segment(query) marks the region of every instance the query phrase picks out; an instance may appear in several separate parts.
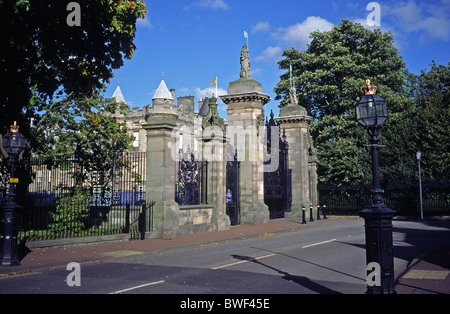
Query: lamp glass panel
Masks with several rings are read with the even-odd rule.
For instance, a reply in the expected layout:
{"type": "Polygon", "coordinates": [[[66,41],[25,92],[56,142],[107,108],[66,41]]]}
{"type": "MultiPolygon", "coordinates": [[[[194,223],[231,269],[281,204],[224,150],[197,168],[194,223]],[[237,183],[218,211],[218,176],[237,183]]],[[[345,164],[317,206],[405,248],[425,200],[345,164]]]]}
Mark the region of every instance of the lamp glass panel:
{"type": "Polygon", "coordinates": [[[357,121],[366,127],[371,126],[378,126],[383,125],[388,116],[387,109],[386,101],[378,95],[364,95],[356,106],[357,121]]]}
{"type": "Polygon", "coordinates": [[[26,142],[24,137],[22,134],[18,133],[7,133],[3,138],[3,146],[5,150],[8,154],[17,154],[21,152],[26,146],[26,142]]]}

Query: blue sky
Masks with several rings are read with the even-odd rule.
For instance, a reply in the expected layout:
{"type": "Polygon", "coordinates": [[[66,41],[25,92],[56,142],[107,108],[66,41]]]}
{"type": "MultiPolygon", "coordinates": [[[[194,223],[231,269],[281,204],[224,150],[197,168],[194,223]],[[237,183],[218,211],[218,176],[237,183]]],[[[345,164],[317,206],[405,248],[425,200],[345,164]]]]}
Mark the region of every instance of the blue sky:
{"type": "MultiPolygon", "coordinates": [[[[272,109],[276,117],[279,113],[278,104],[273,91],[282,72],[277,64],[284,49],[294,47],[301,51],[306,50],[310,32],[316,30],[327,31],[345,19],[361,23],[367,28],[379,27],[384,32],[390,31],[394,35],[395,44],[409,71],[415,74],[428,69],[432,60],[445,65],[450,62],[450,0],[404,1],[378,1],[380,12],[375,8],[372,1],[348,0],[320,1],[283,0],[147,0],[147,16],[138,21],[135,42],[137,48],[131,60],[126,60],[124,66],[114,72],[114,76],[104,96],[111,97],[118,83],[129,106],[142,108],[152,103],[152,97],[164,74],[164,80],[169,89],[176,89],[176,96],[195,96],[196,104],[202,97],[214,95],[215,87],[209,84],[217,75],[219,96],[227,93],[229,83],[239,79],[241,47],[246,43],[243,31],[248,31],[252,78],[261,83],[265,93],[271,97],[271,101],[264,107],[267,116],[272,109]],[[379,13],[369,23],[380,23],[380,26],[369,26],[367,16],[379,13]]],[[[226,105],[219,100],[219,114],[226,119],[226,105]]]]}

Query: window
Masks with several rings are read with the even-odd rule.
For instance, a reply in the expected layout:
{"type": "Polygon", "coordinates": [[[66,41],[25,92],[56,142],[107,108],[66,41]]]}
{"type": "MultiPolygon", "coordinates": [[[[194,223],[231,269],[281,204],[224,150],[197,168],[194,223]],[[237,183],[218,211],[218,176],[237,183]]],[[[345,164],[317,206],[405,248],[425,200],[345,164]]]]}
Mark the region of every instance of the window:
{"type": "Polygon", "coordinates": [[[133,147],[137,148],[138,146],[139,148],[139,132],[133,132],[134,139],[133,143],[133,147]]]}

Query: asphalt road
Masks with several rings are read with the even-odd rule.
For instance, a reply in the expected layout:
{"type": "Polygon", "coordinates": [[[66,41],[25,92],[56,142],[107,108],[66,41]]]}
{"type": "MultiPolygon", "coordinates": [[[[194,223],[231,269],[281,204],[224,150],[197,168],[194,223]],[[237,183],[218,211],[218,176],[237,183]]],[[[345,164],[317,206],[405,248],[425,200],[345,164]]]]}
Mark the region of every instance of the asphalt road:
{"type": "MultiPolygon", "coordinates": [[[[197,244],[185,247],[169,249],[161,252],[139,254],[102,261],[98,261],[81,264],[79,269],[60,267],[0,279],[0,294],[165,294],[178,295],[176,305],[186,302],[185,306],[211,306],[200,301],[206,300],[206,295],[220,295],[327,294],[363,294],[366,289],[365,250],[365,236],[361,220],[345,219],[326,224],[318,224],[311,228],[278,234],[266,234],[260,238],[243,239],[205,245],[197,244]],[[186,295],[191,295],[188,302],[186,295]]],[[[411,260],[427,251],[450,243],[449,222],[441,221],[420,222],[393,221],[394,254],[395,276],[399,276],[411,260]]],[[[226,301],[216,302],[215,306],[224,307],[226,301]]],[[[264,306],[263,300],[258,305],[264,306]]]]}

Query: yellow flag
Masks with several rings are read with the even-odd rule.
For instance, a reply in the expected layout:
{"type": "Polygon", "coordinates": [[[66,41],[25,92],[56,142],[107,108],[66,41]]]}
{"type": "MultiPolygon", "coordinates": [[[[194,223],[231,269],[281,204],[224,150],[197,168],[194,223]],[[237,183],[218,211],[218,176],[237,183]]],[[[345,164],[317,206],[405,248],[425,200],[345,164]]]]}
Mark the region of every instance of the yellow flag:
{"type": "Polygon", "coordinates": [[[210,84],[211,85],[215,85],[217,82],[217,78],[213,80],[212,80],[210,84]]]}

